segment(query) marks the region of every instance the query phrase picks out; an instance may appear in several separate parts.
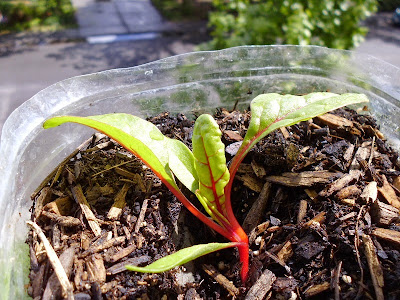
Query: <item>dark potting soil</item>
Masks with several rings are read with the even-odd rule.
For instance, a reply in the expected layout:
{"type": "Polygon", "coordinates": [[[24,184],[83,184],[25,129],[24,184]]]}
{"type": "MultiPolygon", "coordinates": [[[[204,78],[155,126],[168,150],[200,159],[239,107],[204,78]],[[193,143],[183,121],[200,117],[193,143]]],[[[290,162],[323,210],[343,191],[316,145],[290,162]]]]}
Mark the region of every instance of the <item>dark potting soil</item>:
{"type": "MultiPolygon", "coordinates": [[[[76,299],[340,299],[400,299],[400,225],[399,221],[400,195],[400,172],[398,155],[387,145],[373,118],[345,108],[293,126],[277,130],[262,140],[247,156],[236,175],[232,200],[236,217],[250,237],[250,274],[248,282],[242,283],[239,276],[240,267],[237,250],[229,249],[211,254],[162,274],[145,274],[127,271],[124,266],[129,264],[142,266],[190,245],[224,240],[189,213],[151,171],[136,158],[113,141],[101,134],[95,134],[67,159],[46,179],[33,196],[32,220],[40,226],[63,265],[76,299]]],[[[34,299],[61,299],[62,289],[49,261],[46,250],[37,233],[32,231],[29,236],[31,271],[28,292],[34,299]]],[[[221,109],[214,115],[222,131],[229,163],[246,132],[250,117],[248,112],[231,112],[221,109]]],[[[193,123],[183,115],[174,116],[164,113],[150,119],[166,136],[180,140],[190,147],[193,123]]],[[[186,194],[193,203],[199,203],[193,194],[186,194]]]]}

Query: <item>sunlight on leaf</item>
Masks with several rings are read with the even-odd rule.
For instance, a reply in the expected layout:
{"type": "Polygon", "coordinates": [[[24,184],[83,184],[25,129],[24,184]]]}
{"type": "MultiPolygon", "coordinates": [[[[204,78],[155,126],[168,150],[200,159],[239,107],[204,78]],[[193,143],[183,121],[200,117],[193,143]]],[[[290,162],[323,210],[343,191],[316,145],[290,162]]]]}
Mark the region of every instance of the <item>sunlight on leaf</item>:
{"type": "Polygon", "coordinates": [[[251,121],[241,147],[238,152],[243,156],[261,139],[271,132],[281,127],[289,126],[312,118],[338,108],[348,105],[357,103],[368,102],[368,98],[363,94],[354,94],[350,93],[341,95],[325,92],[319,93],[312,93],[302,96],[272,94],[265,94],[257,96],[251,103],[251,121]]]}
{"type": "Polygon", "coordinates": [[[177,188],[174,178],[171,172],[171,169],[177,178],[189,189],[194,191],[198,188],[197,175],[194,168],[194,157],[188,148],[180,141],[170,139],[164,136],[155,125],[138,117],[127,114],[108,114],[96,116],[84,117],[63,116],[50,119],[45,122],[43,126],[45,128],[55,127],[67,122],[73,122],[91,127],[111,137],[146,163],[161,179],[166,181],[175,188],[177,188]]]}
{"type": "Polygon", "coordinates": [[[224,189],[230,178],[226,164],[225,151],[225,147],[221,140],[221,132],[218,125],[212,116],[207,114],[203,114],[196,120],[193,132],[192,142],[193,148],[193,154],[195,158],[195,165],[199,179],[199,188],[196,195],[210,216],[219,223],[222,220],[228,224],[225,207],[225,198],[224,189]]]}

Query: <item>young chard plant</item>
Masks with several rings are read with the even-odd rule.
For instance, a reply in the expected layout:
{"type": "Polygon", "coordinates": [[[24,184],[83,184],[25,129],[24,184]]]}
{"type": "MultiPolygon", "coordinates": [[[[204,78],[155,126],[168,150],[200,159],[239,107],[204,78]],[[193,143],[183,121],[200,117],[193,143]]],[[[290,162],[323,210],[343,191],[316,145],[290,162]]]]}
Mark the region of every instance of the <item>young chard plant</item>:
{"type": "Polygon", "coordinates": [[[51,118],[44,123],[44,128],[51,128],[67,122],[79,123],[93,128],[111,137],[144,162],[160,179],[186,208],[205,224],[229,240],[229,243],[213,243],[197,245],[183,249],[160,259],[145,267],[127,266],[132,271],[157,273],[163,272],[202,256],[215,251],[231,247],[237,247],[242,265],[241,278],[244,283],[247,279],[249,264],[249,249],[248,238],[236,219],[233,213],[231,202],[231,193],[233,181],[240,164],[248,152],[258,141],[277,128],[289,126],[325,113],[343,106],[368,101],[364,94],[355,94],[311,93],[303,96],[268,94],[259,95],[251,103],[251,120],[242,144],[228,169],[226,164],[225,147],[221,140],[221,132],[216,122],[210,115],[204,114],[197,119],[194,126],[192,141],[193,152],[181,142],[164,136],[155,125],[140,118],[129,114],[111,114],[85,117],[63,116],[51,118]],[[207,213],[213,219],[209,218],[194,206],[178,187],[175,178],[196,195],[207,213]]]}

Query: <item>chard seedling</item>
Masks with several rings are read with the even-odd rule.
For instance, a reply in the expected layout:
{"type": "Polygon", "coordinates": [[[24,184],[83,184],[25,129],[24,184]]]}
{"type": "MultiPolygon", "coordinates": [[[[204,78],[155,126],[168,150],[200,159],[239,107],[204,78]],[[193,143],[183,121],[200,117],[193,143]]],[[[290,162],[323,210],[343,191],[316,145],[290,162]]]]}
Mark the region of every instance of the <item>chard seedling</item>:
{"type": "Polygon", "coordinates": [[[241,278],[244,283],[247,279],[249,266],[249,247],[248,238],[233,213],[231,202],[231,192],[234,178],[240,164],[248,152],[258,141],[277,128],[289,126],[314,117],[343,106],[368,101],[367,97],[362,94],[347,94],[339,95],[331,93],[313,93],[303,96],[268,94],[259,95],[251,103],[251,120],[242,144],[228,169],[225,156],[225,147],[221,140],[221,132],[216,122],[210,115],[204,114],[197,119],[194,126],[192,141],[193,152],[181,142],[164,136],[155,125],[138,117],[127,114],[112,114],[84,117],[62,116],[49,119],[43,124],[44,128],[51,128],[67,122],[79,123],[93,128],[111,137],[144,162],[160,179],[186,208],[205,224],[232,242],[225,243],[212,243],[192,246],[160,259],[145,267],[127,266],[132,271],[157,273],[166,271],[199,257],[215,251],[231,247],[237,247],[242,265],[241,278]],[[175,178],[196,195],[207,213],[213,219],[209,218],[194,206],[178,187],[175,178]]]}

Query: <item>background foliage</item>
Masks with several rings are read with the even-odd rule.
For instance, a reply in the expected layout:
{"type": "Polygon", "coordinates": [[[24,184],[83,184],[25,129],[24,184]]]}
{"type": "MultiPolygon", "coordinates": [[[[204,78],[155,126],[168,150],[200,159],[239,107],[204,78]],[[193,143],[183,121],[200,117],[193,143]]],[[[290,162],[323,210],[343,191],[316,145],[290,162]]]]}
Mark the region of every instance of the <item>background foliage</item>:
{"type": "Polygon", "coordinates": [[[398,7],[400,7],[400,0],[378,0],[379,7],[379,11],[383,11],[392,12],[398,7]]]}
{"type": "Polygon", "coordinates": [[[207,19],[208,11],[211,7],[212,0],[152,0],[153,5],[158,9],[159,9],[163,16],[167,19],[175,21],[192,20],[207,19]]]}
{"type": "Polygon", "coordinates": [[[280,44],[318,45],[341,49],[350,49],[358,45],[362,40],[367,31],[364,27],[360,26],[360,22],[377,10],[377,0],[247,0],[213,0],[214,11],[209,14],[209,25],[212,29],[213,40],[201,48],[210,49],[220,49],[235,46],[244,45],[280,44]]]}
{"type": "Polygon", "coordinates": [[[29,29],[52,29],[54,30],[75,25],[74,10],[70,1],[71,0],[32,0],[28,1],[14,0],[0,0],[0,11],[3,17],[2,21],[0,23],[0,30],[8,30],[17,31],[29,29]]]}

